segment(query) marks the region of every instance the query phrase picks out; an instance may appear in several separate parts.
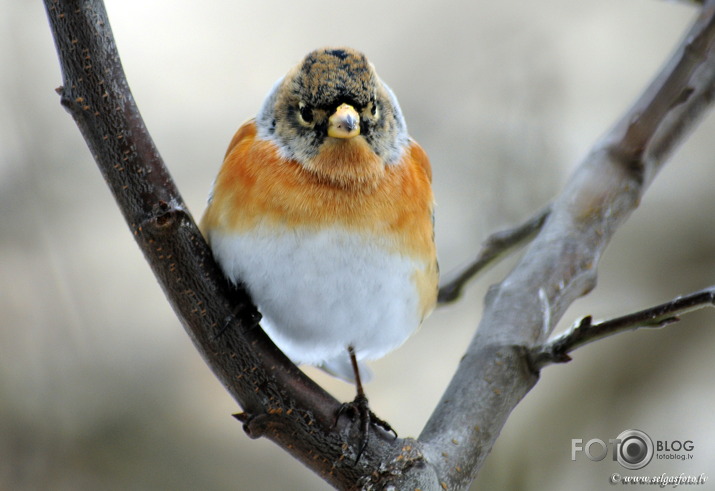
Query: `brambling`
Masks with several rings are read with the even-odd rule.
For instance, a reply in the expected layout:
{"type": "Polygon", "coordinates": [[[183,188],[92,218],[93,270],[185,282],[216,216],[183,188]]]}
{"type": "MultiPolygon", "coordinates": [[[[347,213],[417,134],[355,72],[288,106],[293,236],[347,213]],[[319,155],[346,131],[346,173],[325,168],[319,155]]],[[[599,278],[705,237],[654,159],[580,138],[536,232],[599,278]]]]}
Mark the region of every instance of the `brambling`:
{"type": "Polygon", "coordinates": [[[424,150],[410,137],[395,94],[383,83],[362,53],[346,48],[314,50],[275,84],[267,96],[256,118],[244,123],[231,140],[200,225],[218,263],[231,281],[244,283],[263,317],[262,327],[280,349],[296,363],[315,365],[334,375],[356,383],[358,395],[354,403],[368,408],[360,379],[369,373],[360,361],[379,358],[402,344],[420,325],[436,304],[438,273],[433,232],[433,200],[430,163],[424,150]]]}

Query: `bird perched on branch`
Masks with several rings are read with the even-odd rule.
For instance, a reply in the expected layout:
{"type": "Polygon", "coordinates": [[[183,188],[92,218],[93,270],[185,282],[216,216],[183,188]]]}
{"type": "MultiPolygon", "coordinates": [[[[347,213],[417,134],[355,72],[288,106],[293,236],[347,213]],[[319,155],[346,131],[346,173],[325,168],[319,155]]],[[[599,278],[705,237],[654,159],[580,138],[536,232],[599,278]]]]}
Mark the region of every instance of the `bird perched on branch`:
{"type": "Polygon", "coordinates": [[[369,412],[361,382],[370,374],[360,361],[379,358],[402,344],[418,327],[436,303],[438,272],[433,233],[433,200],[429,159],[421,147],[410,138],[396,97],[362,53],[346,48],[326,48],[311,52],[271,88],[256,118],[243,124],[231,140],[200,226],[227,278],[245,284],[263,317],[262,327],[281,350],[296,363],[315,365],[334,375],[356,383],[358,394],[354,403],[367,429],[367,418],[384,424],[369,412]]]}

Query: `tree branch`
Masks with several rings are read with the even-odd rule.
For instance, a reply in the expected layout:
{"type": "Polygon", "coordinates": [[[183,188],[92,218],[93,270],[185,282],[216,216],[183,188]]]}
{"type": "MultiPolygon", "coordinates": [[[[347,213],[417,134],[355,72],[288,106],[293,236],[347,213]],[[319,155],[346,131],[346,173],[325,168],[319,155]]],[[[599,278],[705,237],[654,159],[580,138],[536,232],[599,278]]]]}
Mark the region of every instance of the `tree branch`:
{"type": "Polygon", "coordinates": [[[538,375],[529,367],[529,349],[545,340],[568,305],[595,285],[596,265],[612,234],[634,209],[662,163],[712,100],[715,73],[713,11],[715,0],[706,1],[686,40],[638,102],[594,149],[578,169],[555,202],[538,235],[509,277],[489,291],[483,320],[445,394],[418,440],[396,439],[373,427],[361,461],[353,459],[361,438],[345,418],[333,425],[338,402],[303,374],[273,345],[256,323],[258,315],[245,290],[229,288],[170,177],[142,121],[125,78],[102,1],[98,0],[44,0],[57,48],[63,75],[61,100],[78,125],[133,234],[182,324],[209,366],[245,411],[240,417],[249,436],[270,438],[336,487],[342,488],[453,489],[465,488],[476,475],[512,409],[537,381],[538,375]]]}
{"type": "Polygon", "coordinates": [[[530,366],[537,371],[550,364],[567,362],[571,360],[569,353],[582,346],[615,334],[635,330],[641,328],[659,328],[680,321],[679,315],[707,307],[715,307],[715,287],[711,287],[704,290],[676,298],[666,303],[637,312],[594,324],[591,316],[586,316],[565,333],[543,344],[532,349],[529,354],[530,366]]]}
{"type": "Polygon", "coordinates": [[[536,382],[539,375],[528,368],[528,349],[546,340],[570,303],[595,287],[598,261],[614,233],[640,202],[643,194],[661,166],[712,102],[715,85],[715,0],[706,0],[699,16],[670,60],[632,107],[594,148],[577,169],[561,194],[554,202],[549,217],[517,266],[500,284],[492,287],[486,297],[483,318],[450,384],[419,438],[428,462],[434,466],[446,489],[463,489],[473,480],[511,411],[536,382]]]}
{"type": "Polygon", "coordinates": [[[466,284],[474,279],[477,275],[502,258],[513,249],[529,241],[538,233],[552,210],[548,206],[524,222],[513,228],[494,233],[487,238],[474,261],[462,270],[447,275],[448,279],[444,279],[438,293],[438,304],[452,303],[460,297],[466,284]]]}
{"type": "Polygon", "coordinates": [[[69,111],[80,129],[135,238],[178,317],[205,361],[246,413],[240,417],[250,437],[266,436],[277,443],[333,485],[344,488],[353,488],[362,477],[371,475],[382,462],[394,462],[383,466],[386,473],[412,465],[419,457],[408,443],[372,427],[368,447],[359,463],[355,464],[355,451],[360,441],[359,435],[351,433],[352,425],[343,417],[335,427],[335,416],[339,403],[293,365],[255,324],[259,316],[246,291],[229,287],[173,182],[144,124],[126,81],[102,0],[44,0],[57,49],[63,77],[63,86],[58,89],[63,106],[69,111]]]}

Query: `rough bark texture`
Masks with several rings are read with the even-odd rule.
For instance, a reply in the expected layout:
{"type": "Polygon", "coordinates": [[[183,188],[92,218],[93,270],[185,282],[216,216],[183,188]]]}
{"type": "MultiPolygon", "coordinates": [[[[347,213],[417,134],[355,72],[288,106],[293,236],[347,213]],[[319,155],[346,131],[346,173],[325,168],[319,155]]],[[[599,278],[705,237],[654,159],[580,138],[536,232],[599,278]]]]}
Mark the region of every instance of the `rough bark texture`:
{"type": "Polygon", "coordinates": [[[352,426],[345,417],[334,427],[334,419],[339,403],[293,365],[255,324],[259,317],[246,291],[229,287],[187,209],[145,127],[127,84],[102,1],[45,1],[58,50],[64,85],[58,89],[62,103],[73,117],[83,135],[133,234],[177,315],[209,366],[244,410],[244,426],[250,437],[267,436],[336,486],[347,488],[354,487],[363,476],[371,474],[387,456],[412,455],[409,450],[403,450],[403,442],[374,429],[370,437],[370,445],[358,465],[354,464],[354,451],[360,440],[351,435],[352,426]]]}

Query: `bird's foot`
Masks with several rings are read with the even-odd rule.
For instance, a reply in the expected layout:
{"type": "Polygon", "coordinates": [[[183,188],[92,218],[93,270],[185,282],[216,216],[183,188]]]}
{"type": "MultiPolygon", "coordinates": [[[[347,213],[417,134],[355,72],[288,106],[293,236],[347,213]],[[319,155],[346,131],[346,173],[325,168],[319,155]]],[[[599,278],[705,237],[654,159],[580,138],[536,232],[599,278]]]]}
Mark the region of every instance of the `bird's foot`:
{"type": "Polygon", "coordinates": [[[368,443],[370,424],[377,426],[388,432],[393,434],[396,439],[398,434],[389,423],[376,416],[369,408],[368,400],[366,396],[359,393],[353,401],[341,404],[336,414],[335,425],[342,414],[346,414],[358,422],[360,434],[360,444],[355,463],[359,461],[368,443]]]}

